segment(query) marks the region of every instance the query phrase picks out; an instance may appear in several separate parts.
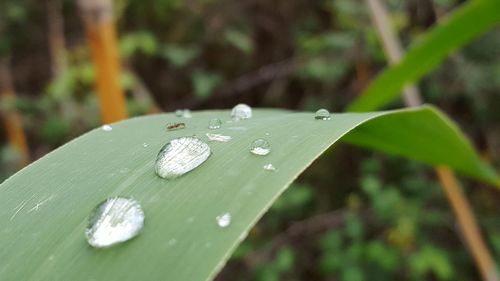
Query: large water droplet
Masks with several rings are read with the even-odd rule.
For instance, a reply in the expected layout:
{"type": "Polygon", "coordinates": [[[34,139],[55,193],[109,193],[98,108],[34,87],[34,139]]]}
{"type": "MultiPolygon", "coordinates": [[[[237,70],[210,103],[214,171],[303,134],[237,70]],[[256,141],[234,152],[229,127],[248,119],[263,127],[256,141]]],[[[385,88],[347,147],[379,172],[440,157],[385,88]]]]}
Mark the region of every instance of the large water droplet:
{"type": "Polygon", "coordinates": [[[225,213],[221,215],[216,217],[216,220],[219,227],[224,228],[230,225],[231,221],[231,214],[227,213],[225,213]]]}
{"type": "Polygon", "coordinates": [[[164,145],[158,154],[155,165],[155,170],[157,175],[163,178],[172,179],[180,176],[194,169],[207,160],[211,153],[210,147],[206,143],[195,137],[183,137],[174,139],[164,145]]]}
{"type": "Polygon", "coordinates": [[[88,225],[85,232],[88,243],[92,246],[98,248],[106,247],[126,241],[138,235],[144,225],[145,215],[138,202],[129,198],[115,197],[108,199],[97,206],[89,217],[88,225]]]}
{"type": "Polygon", "coordinates": [[[220,134],[216,134],[206,133],[206,135],[210,141],[227,142],[231,140],[233,138],[230,136],[228,136],[220,134]]]}
{"type": "Polygon", "coordinates": [[[276,171],[276,168],[270,163],[265,165],[262,167],[266,170],[271,171],[276,171]]]}
{"type": "Polygon", "coordinates": [[[231,116],[233,120],[237,121],[250,118],[252,117],[252,111],[251,107],[245,104],[239,104],[235,106],[234,106],[231,112],[231,116]]]}
{"type": "Polygon", "coordinates": [[[169,131],[177,130],[185,128],[185,123],[177,122],[175,123],[169,123],[166,125],[166,129],[169,131]]]}
{"type": "Polygon", "coordinates": [[[175,111],[175,115],[178,117],[187,118],[191,118],[192,116],[191,111],[188,109],[178,109],[175,111]]]}
{"type": "Polygon", "coordinates": [[[258,139],[252,142],[250,150],[251,152],[252,153],[256,155],[265,155],[269,154],[271,150],[269,142],[263,139],[258,139]]]}
{"type": "Polygon", "coordinates": [[[318,120],[330,120],[330,112],[328,110],[324,109],[319,109],[315,114],[315,119],[318,120]]]}
{"type": "Polygon", "coordinates": [[[112,126],[106,124],[101,127],[103,129],[101,130],[108,131],[112,131],[113,127],[112,129],[112,126]]]}
{"type": "Polygon", "coordinates": [[[222,123],[222,121],[220,119],[216,118],[212,119],[209,122],[208,128],[213,130],[214,129],[219,129],[221,127],[222,123]]]}

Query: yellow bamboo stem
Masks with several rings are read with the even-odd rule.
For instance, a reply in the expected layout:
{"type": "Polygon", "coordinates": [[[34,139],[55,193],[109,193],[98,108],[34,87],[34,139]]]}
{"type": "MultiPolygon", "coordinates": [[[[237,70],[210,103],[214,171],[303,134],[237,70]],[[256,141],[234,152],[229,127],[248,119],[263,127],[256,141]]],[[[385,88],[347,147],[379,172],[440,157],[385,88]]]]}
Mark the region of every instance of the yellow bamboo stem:
{"type": "MultiPolygon", "coordinates": [[[[484,281],[499,281],[497,270],[492,256],[483,239],[469,203],[464,195],[456,178],[452,170],[444,166],[439,166],[435,168],[440,183],[442,187],[458,221],[459,228],[465,239],[466,246],[469,250],[484,281]]],[[[390,64],[394,64],[399,63],[404,53],[404,51],[398,39],[392,30],[388,21],[389,15],[380,0],[366,0],[370,11],[371,16],[384,47],[384,50],[390,64]]],[[[403,92],[404,99],[407,106],[416,106],[422,104],[419,90],[413,85],[408,85],[403,92]]]]}
{"type": "Polygon", "coordinates": [[[9,64],[9,58],[0,58],[0,100],[2,104],[1,116],[5,127],[9,145],[19,154],[20,160],[18,164],[18,168],[21,168],[29,163],[29,151],[23,126],[21,117],[15,109],[11,108],[4,108],[5,104],[12,103],[15,98],[9,64]]]}
{"type": "Polygon", "coordinates": [[[96,73],[96,87],[101,109],[101,118],[103,123],[110,123],[127,118],[126,104],[123,90],[120,84],[120,77],[121,69],[117,44],[116,27],[113,19],[112,6],[111,0],[80,0],[79,2],[85,26],[87,39],[91,51],[96,73]]]}
{"type": "Polygon", "coordinates": [[[480,234],[480,230],[475,220],[470,206],[460,187],[460,186],[453,173],[448,167],[442,166],[437,166],[435,169],[444,190],[456,216],[469,249],[475,260],[482,276],[483,280],[493,281],[494,280],[498,280],[494,263],[484,242],[480,234]]]}

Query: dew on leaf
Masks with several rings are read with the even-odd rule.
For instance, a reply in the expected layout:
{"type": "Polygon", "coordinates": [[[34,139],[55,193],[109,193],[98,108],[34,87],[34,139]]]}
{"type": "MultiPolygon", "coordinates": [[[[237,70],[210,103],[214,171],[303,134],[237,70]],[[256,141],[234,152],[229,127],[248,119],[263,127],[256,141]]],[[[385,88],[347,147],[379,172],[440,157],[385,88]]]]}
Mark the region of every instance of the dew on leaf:
{"type": "Polygon", "coordinates": [[[249,106],[245,104],[239,104],[235,106],[234,106],[231,112],[231,116],[233,120],[237,121],[245,119],[248,119],[252,117],[252,108],[249,106]]]}
{"type": "Polygon", "coordinates": [[[111,126],[107,124],[103,125],[101,128],[103,129],[101,130],[107,131],[111,131],[113,130],[112,126],[111,126]]]}
{"type": "Polygon", "coordinates": [[[221,215],[216,217],[216,221],[219,227],[224,228],[229,226],[231,222],[231,214],[227,213],[225,213],[221,215]]]}
{"type": "Polygon", "coordinates": [[[251,145],[250,151],[254,154],[263,156],[268,154],[271,152],[271,148],[269,143],[267,140],[263,139],[258,139],[254,141],[253,141],[251,145]]]}
{"type": "Polygon", "coordinates": [[[209,121],[209,123],[208,128],[213,130],[215,129],[219,129],[221,127],[222,123],[222,121],[218,118],[214,118],[209,121]]]}
{"type": "Polygon", "coordinates": [[[145,215],[138,202],[131,198],[117,197],[112,197],[101,203],[94,209],[89,217],[87,226],[85,233],[88,242],[92,247],[101,248],[111,246],[131,239],[139,234],[144,225],[145,215]]]}
{"type": "Polygon", "coordinates": [[[157,156],[155,167],[156,174],[162,178],[171,179],[181,176],[197,167],[207,160],[211,153],[210,147],[203,141],[195,137],[182,137],[180,138],[174,139],[163,146],[157,156]]]}
{"type": "Polygon", "coordinates": [[[188,109],[178,109],[175,111],[175,115],[178,117],[187,118],[191,118],[192,116],[191,111],[188,109]]]}
{"type": "Polygon", "coordinates": [[[330,112],[328,110],[324,109],[320,109],[316,111],[315,115],[315,119],[318,120],[330,120],[330,112]]]}
{"type": "Polygon", "coordinates": [[[226,142],[230,141],[233,138],[230,136],[220,134],[216,134],[206,133],[207,138],[211,141],[226,142]]]}
{"type": "Polygon", "coordinates": [[[263,168],[268,171],[276,171],[276,168],[270,163],[265,165],[264,164],[263,168]]]}

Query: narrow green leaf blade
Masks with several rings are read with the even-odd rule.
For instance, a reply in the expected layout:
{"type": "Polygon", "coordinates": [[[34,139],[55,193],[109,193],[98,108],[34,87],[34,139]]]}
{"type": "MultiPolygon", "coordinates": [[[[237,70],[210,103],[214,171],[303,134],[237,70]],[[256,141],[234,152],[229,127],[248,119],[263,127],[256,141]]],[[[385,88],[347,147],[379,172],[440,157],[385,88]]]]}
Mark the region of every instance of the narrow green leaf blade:
{"type": "MultiPolygon", "coordinates": [[[[229,111],[194,112],[193,118],[182,119],[169,114],[141,117],[113,124],[113,131],[94,130],[74,140],[27,167],[0,185],[0,275],[2,280],[181,280],[189,281],[208,280],[214,277],[244,235],[294,179],[318,156],[347,133],[360,125],[361,133],[375,137],[371,146],[431,163],[441,162],[479,179],[498,184],[498,176],[486,171],[468,143],[450,122],[431,107],[381,112],[335,114],[330,121],[314,120],[312,113],[298,113],[276,110],[256,110],[252,119],[236,122],[224,123],[222,129],[207,130],[208,120],[215,117],[229,120],[229,111]],[[95,206],[106,198],[118,195],[132,197],[140,203],[146,215],[145,227],[140,235],[132,240],[108,249],[93,249],[86,243],[84,232],[88,215],[95,206]],[[227,143],[211,142],[212,156],[197,169],[175,180],[164,180],[154,174],[154,160],[160,148],[167,142],[175,137],[196,135],[205,140],[207,132],[228,135],[234,138],[227,143]],[[268,156],[256,156],[249,152],[250,143],[256,138],[265,138],[271,143],[272,151],[268,156]],[[227,228],[219,228],[215,217],[229,211],[233,222],[227,228]],[[409,150],[421,151],[425,148],[433,152],[445,150],[449,153],[436,153],[434,158],[418,158],[416,153],[400,153],[409,150]],[[186,129],[167,132],[164,125],[171,122],[186,122],[186,129]],[[400,122],[404,123],[432,121],[427,127],[413,126],[410,131],[404,126],[392,126],[400,122]],[[375,130],[383,132],[391,146],[381,145],[375,130]],[[265,171],[262,166],[271,162],[278,171],[265,171]],[[437,134],[425,136],[435,141],[419,143],[423,134],[437,134]],[[397,134],[393,130],[405,131],[397,134]]],[[[349,134],[349,140],[354,142],[359,136],[349,134]]]]}
{"type": "Polygon", "coordinates": [[[389,103],[400,96],[400,92],[404,86],[418,80],[427,73],[435,68],[453,51],[459,48],[489,29],[500,23],[500,1],[496,0],[473,0],[468,2],[454,12],[421,38],[412,48],[410,48],[400,63],[389,67],[380,74],[350,106],[348,110],[357,112],[364,111],[369,111],[378,109],[389,103]]]}

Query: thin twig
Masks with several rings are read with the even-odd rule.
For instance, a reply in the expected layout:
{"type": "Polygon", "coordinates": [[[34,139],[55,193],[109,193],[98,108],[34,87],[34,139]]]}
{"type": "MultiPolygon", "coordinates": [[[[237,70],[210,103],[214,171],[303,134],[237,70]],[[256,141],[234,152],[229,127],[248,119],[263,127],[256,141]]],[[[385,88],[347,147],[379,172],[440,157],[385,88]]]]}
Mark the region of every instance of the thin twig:
{"type": "MultiPolygon", "coordinates": [[[[464,236],[468,248],[472,255],[484,281],[499,281],[497,270],[491,254],[482,237],[478,226],[473,214],[469,203],[461,190],[461,188],[453,172],[450,168],[438,165],[435,169],[442,187],[452,208],[458,220],[459,227],[464,236]]],[[[380,37],[383,43],[385,52],[390,64],[394,64],[399,63],[404,52],[397,38],[391,28],[388,22],[388,14],[382,3],[378,0],[366,0],[370,10],[370,14],[374,22],[380,37]]],[[[421,104],[421,98],[417,88],[410,85],[411,89],[407,87],[404,93],[405,103],[408,106],[417,106],[421,104]]]]}

